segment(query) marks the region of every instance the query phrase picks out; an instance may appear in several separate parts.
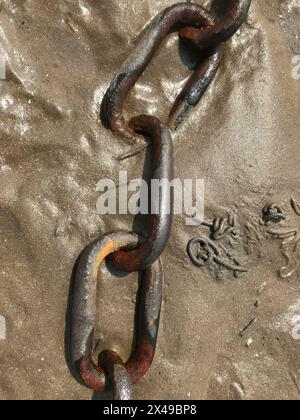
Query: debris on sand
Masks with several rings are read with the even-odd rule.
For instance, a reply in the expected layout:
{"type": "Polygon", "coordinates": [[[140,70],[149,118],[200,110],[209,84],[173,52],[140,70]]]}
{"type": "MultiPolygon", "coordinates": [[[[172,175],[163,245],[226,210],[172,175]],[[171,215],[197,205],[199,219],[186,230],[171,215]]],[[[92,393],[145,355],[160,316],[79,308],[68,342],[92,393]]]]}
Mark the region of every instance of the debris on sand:
{"type": "Polygon", "coordinates": [[[244,328],[240,331],[239,336],[242,338],[249,329],[250,328],[257,322],[257,318],[253,318],[244,328]]]}

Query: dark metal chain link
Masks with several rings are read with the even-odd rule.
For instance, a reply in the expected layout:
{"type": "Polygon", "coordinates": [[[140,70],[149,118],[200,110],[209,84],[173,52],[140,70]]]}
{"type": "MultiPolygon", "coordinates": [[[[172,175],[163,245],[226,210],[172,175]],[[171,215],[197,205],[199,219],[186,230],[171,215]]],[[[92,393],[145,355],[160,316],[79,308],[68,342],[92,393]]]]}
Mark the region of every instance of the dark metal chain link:
{"type": "MultiPolygon", "coordinates": [[[[151,215],[148,235],[144,238],[140,238],[134,233],[116,232],[101,237],[86,248],[80,256],[76,271],[72,317],[72,356],[74,365],[82,383],[96,391],[113,390],[115,399],[132,399],[132,385],[140,380],[150,368],[155,352],[159,323],[162,295],[163,275],[160,259],[169,239],[172,223],[173,198],[163,181],[158,205],[159,213],[151,215]],[[95,362],[94,347],[94,335],[96,312],[98,267],[107,259],[114,268],[129,273],[139,271],[141,276],[141,288],[137,305],[139,313],[135,344],[131,355],[125,364],[112,349],[105,349],[95,362]]],[[[101,108],[101,116],[105,127],[135,143],[140,143],[144,136],[150,141],[152,147],[151,158],[151,179],[171,181],[173,176],[173,144],[170,130],[174,130],[179,126],[188,110],[197,104],[214,78],[220,62],[222,44],[232,36],[246,19],[252,0],[214,0],[210,12],[198,5],[190,3],[179,3],[168,8],[155,17],[145,30],[131,55],[113,80],[104,97],[101,108]],[[130,91],[147,67],[164,38],[172,32],[179,32],[180,38],[186,42],[193,43],[202,58],[173,105],[166,125],[153,116],[141,115],[127,123],[123,116],[124,103],[130,91]]],[[[140,145],[124,157],[130,157],[146,146],[140,145]]]]}

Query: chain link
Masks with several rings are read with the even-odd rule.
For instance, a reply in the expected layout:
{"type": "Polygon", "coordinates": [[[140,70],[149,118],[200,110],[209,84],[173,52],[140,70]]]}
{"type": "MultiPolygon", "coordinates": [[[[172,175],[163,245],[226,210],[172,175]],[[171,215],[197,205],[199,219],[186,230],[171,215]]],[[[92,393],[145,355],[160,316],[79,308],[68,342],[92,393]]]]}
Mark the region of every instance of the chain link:
{"type": "MultiPolygon", "coordinates": [[[[200,28],[216,25],[216,21],[210,13],[200,6],[192,3],[178,3],[166,9],[158,15],[152,21],[143,32],[135,48],[114,78],[103,99],[101,110],[101,119],[105,126],[114,132],[135,142],[140,141],[140,137],[125,121],[123,114],[124,103],[129,93],[145,70],[152,59],[158,48],[167,35],[180,29],[191,25],[200,28]]],[[[182,91],[177,98],[170,113],[168,122],[166,125],[170,128],[178,127],[188,109],[197,104],[216,74],[220,59],[220,47],[208,52],[208,58],[200,62],[198,66],[189,79],[182,91]]]]}
{"type": "Polygon", "coordinates": [[[140,116],[130,121],[130,125],[136,133],[141,133],[147,136],[151,141],[152,148],[151,157],[151,169],[150,180],[157,180],[161,182],[161,190],[156,198],[150,191],[151,205],[153,211],[150,217],[150,226],[147,238],[134,250],[130,252],[121,251],[113,254],[110,259],[110,263],[117,269],[121,271],[130,272],[141,270],[149,266],[159,258],[165,248],[170,236],[172,224],[173,204],[173,195],[169,188],[170,183],[173,178],[173,144],[170,132],[168,128],[162,125],[160,121],[154,117],[148,116],[140,116]]]}
{"type": "MultiPolygon", "coordinates": [[[[103,236],[91,244],[84,250],[79,258],[75,278],[73,297],[72,324],[72,354],[73,364],[82,382],[88,387],[96,391],[104,391],[106,387],[106,376],[111,376],[111,364],[101,362],[101,353],[99,359],[99,363],[94,362],[94,335],[96,318],[97,282],[99,268],[109,254],[120,249],[136,247],[139,240],[138,236],[132,233],[119,231],[103,236]]],[[[137,305],[139,309],[136,336],[136,344],[129,359],[124,365],[129,375],[130,381],[134,384],[140,380],[146,373],[151,365],[155,352],[159,324],[162,295],[163,274],[160,260],[157,260],[148,268],[140,273],[141,277],[140,281],[141,285],[137,305]]],[[[114,359],[114,363],[123,366],[123,361],[114,359]]]]}

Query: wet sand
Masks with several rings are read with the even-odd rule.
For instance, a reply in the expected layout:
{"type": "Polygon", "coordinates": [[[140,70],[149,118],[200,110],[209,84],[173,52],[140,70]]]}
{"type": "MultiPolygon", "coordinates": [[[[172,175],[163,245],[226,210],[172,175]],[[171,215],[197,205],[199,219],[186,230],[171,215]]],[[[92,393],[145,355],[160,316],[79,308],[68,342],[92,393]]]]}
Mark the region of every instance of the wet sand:
{"type": "MultiPolygon", "coordinates": [[[[249,21],[228,44],[216,79],[199,106],[192,112],[174,136],[176,178],[205,178],[205,218],[225,217],[230,209],[236,214],[238,235],[236,243],[226,238],[220,244],[249,269],[246,275],[236,278],[231,271],[214,266],[201,269],[193,266],[186,253],[187,242],[195,236],[210,235],[207,227],[186,227],[184,217],[175,216],[171,240],[163,256],[165,273],[164,298],[157,352],[151,371],[135,388],[135,397],[141,399],[300,399],[300,341],[296,330],[300,315],[299,255],[295,236],[287,246],[288,262],[280,232],[300,229],[300,218],[291,202],[291,196],[300,203],[299,103],[300,81],[293,78],[293,56],[300,53],[299,32],[300,0],[253,0],[249,21]],[[262,210],[269,202],[280,206],[287,218],[278,225],[266,225],[262,219],[262,210]],[[284,267],[291,275],[287,278],[278,274],[284,267]],[[253,319],[257,320],[248,330],[239,334],[253,319]]],[[[173,1],[101,0],[29,1],[7,0],[0,7],[0,50],[7,56],[7,77],[0,82],[1,143],[0,156],[0,291],[0,315],[6,319],[6,340],[0,340],[0,399],[91,399],[92,392],[78,384],[71,374],[67,364],[68,334],[68,300],[73,267],[82,249],[100,234],[118,229],[132,229],[132,216],[100,216],[96,214],[97,182],[103,178],[118,179],[119,170],[126,170],[131,178],[140,177],[143,169],[144,154],[118,164],[115,157],[128,150],[128,143],[105,130],[99,119],[100,102],[113,76],[134,46],[137,36],[149,20],[173,1]]],[[[164,44],[132,93],[126,107],[126,117],[148,112],[165,120],[181,84],[190,73],[179,59],[177,35],[172,35],[164,44]]],[[[104,266],[100,273],[97,336],[104,344],[113,345],[125,359],[130,351],[134,321],[134,304],[138,283],[136,274],[113,279],[104,266]]]]}

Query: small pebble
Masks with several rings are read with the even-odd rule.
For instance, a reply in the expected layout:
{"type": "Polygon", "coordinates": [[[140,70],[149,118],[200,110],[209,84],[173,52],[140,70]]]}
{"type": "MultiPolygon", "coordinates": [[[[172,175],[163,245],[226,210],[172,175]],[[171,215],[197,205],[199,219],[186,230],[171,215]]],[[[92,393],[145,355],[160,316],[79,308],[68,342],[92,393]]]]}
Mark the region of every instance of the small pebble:
{"type": "Polygon", "coordinates": [[[251,337],[246,343],[246,347],[249,348],[251,347],[253,343],[253,339],[251,337]]]}

